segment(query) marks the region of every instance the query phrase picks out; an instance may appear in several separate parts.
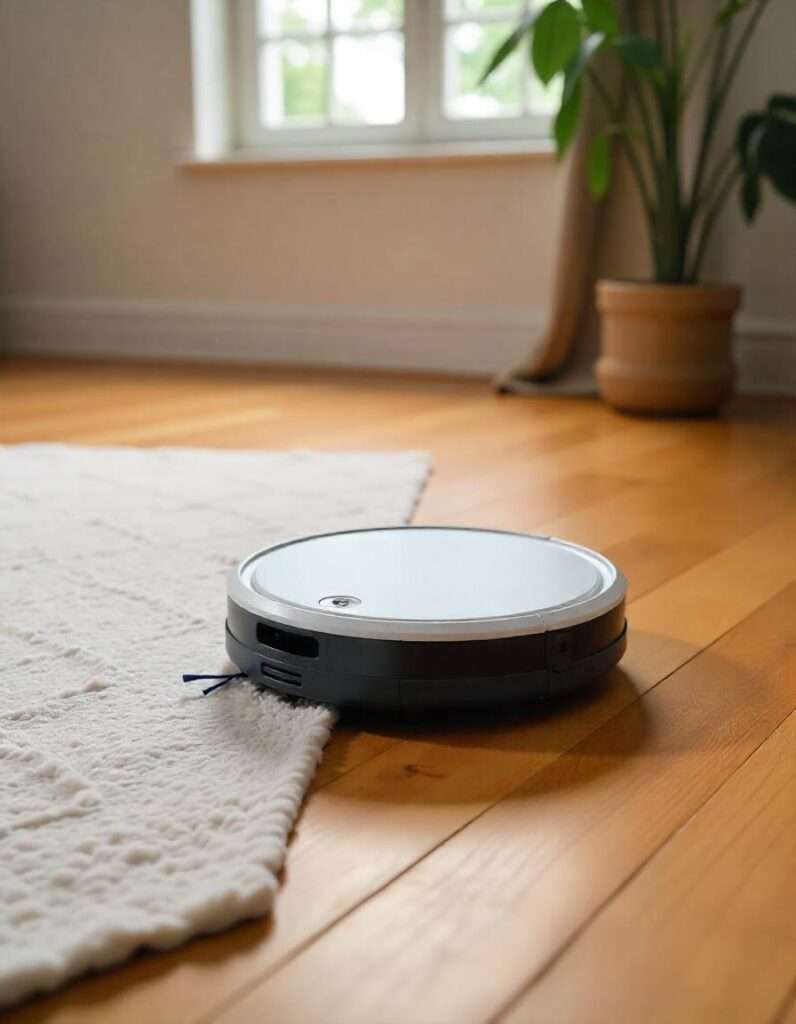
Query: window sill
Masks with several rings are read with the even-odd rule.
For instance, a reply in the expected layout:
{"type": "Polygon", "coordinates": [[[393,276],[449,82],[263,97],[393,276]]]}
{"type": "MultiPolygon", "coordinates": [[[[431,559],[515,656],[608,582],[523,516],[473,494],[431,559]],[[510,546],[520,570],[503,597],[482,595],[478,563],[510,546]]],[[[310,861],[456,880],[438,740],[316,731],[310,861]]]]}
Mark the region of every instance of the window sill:
{"type": "Polygon", "coordinates": [[[207,171],[233,169],[261,169],[285,167],[308,166],[419,164],[444,162],[451,163],[487,161],[551,159],[556,154],[551,140],[538,139],[527,141],[458,141],[454,142],[348,145],[308,147],[276,147],[265,149],[247,149],[233,150],[214,157],[191,157],[182,161],[180,166],[187,171],[207,171]]]}

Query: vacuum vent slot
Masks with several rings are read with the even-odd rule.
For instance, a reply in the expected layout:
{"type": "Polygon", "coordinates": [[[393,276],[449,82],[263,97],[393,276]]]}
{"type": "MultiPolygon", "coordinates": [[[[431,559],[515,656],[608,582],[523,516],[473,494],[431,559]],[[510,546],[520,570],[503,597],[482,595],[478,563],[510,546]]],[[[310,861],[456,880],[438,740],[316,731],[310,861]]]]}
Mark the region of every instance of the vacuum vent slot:
{"type": "Polygon", "coordinates": [[[261,662],[261,674],[265,677],[283,684],[299,687],[301,686],[301,676],[296,673],[289,672],[263,662],[261,662]]]}
{"type": "Polygon", "coordinates": [[[263,660],[262,663],[263,670],[268,670],[289,677],[300,679],[302,675],[302,673],[278,664],[277,664],[263,660]]]}
{"type": "Polygon", "coordinates": [[[257,636],[258,642],[273,649],[308,658],[317,658],[319,653],[318,641],[314,637],[274,627],[261,621],[257,626],[257,636]]]}

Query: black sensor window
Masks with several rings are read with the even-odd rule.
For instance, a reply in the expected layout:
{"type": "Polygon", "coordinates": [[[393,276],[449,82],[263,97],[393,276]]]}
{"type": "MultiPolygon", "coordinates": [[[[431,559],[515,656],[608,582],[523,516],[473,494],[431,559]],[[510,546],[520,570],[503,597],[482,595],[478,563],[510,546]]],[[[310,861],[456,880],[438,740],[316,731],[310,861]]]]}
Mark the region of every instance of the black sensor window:
{"type": "Polygon", "coordinates": [[[307,658],[317,658],[319,653],[318,640],[311,636],[297,633],[279,628],[260,622],[257,627],[257,636],[259,643],[279,651],[307,658]]]}

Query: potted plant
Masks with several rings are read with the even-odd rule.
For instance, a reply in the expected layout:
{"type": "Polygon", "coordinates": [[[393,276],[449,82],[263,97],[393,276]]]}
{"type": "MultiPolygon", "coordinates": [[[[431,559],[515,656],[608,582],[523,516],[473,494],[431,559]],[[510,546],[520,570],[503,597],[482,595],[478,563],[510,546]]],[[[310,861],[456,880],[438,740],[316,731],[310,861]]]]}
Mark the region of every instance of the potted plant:
{"type": "Polygon", "coordinates": [[[481,80],[486,79],[521,43],[529,42],[532,69],[544,85],[560,79],[561,96],[553,131],[558,156],[565,154],[579,128],[585,88],[604,111],[604,126],[589,140],[586,163],[589,188],[598,201],[609,191],[614,147],[624,155],[642,206],[654,273],[653,281],[600,281],[597,285],[597,305],[601,315],[601,353],[595,368],[602,395],[612,406],[632,412],[691,413],[714,411],[731,390],[733,377],[731,351],[732,321],[741,296],[738,286],[702,282],[703,263],[718,215],[735,190],[748,223],[758,214],[764,181],[789,200],[796,201],[796,96],[772,95],[765,108],[742,117],[729,149],[716,153],[717,131],[733,81],[748,44],[770,0],[716,0],[716,9],[701,34],[682,24],[677,0],[653,0],[643,6],[650,23],[640,24],[632,0],[621,11],[615,0],[548,0],[521,22],[496,50],[481,80]],[[685,172],[683,128],[685,116],[700,89],[703,97],[697,144],[689,173],[685,172]],[[615,66],[612,86],[605,76],[615,66]]]}

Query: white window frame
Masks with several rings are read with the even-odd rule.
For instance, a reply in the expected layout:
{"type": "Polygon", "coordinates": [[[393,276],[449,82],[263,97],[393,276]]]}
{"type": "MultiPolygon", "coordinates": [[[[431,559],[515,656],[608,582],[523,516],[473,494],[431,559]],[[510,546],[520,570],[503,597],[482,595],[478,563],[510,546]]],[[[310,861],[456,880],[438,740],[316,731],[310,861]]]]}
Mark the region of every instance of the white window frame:
{"type": "MultiPolygon", "coordinates": [[[[256,22],[256,0],[231,0],[234,23],[232,29],[231,75],[234,143],[239,150],[319,149],[353,145],[358,146],[394,144],[429,145],[444,143],[524,140],[548,141],[551,131],[551,117],[545,113],[472,119],[451,119],[444,115],[445,92],[443,48],[446,24],[476,20],[472,18],[445,19],[445,0],[405,0],[405,118],[400,124],[377,126],[314,125],[305,127],[269,128],[260,123],[257,90],[257,71],[259,40],[256,22]]],[[[497,12],[479,20],[504,21],[507,17],[497,12]]],[[[529,73],[525,78],[526,104],[530,80],[529,73]]],[[[526,12],[535,0],[525,0],[526,12]]]]}

